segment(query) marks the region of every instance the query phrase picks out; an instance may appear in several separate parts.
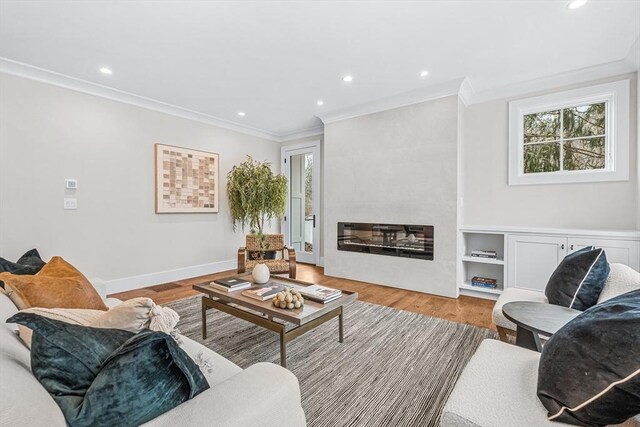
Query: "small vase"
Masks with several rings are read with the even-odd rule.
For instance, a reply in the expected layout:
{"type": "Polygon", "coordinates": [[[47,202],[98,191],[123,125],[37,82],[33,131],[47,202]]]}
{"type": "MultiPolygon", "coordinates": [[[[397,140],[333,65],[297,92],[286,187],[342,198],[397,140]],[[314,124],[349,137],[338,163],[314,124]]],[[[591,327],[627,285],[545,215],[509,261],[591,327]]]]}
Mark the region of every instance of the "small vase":
{"type": "Polygon", "coordinates": [[[252,275],[253,279],[256,284],[263,284],[268,282],[270,277],[270,272],[266,264],[260,263],[253,268],[252,275]]]}

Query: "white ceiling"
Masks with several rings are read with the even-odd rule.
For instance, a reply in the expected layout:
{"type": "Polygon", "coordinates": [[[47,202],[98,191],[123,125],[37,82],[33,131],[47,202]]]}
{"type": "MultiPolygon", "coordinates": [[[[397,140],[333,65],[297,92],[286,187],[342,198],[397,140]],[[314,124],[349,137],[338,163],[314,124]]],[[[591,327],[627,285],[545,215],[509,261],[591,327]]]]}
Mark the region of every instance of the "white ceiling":
{"type": "Polygon", "coordinates": [[[475,91],[484,91],[511,84],[624,59],[640,34],[640,0],[591,0],[581,9],[569,10],[565,0],[519,1],[515,0],[473,1],[376,2],[364,1],[338,2],[316,2],[110,1],[0,1],[0,56],[5,58],[167,103],[282,137],[322,125],[316,114],[374,101],[378,99],[467,77],[475,91]],[[112,76],[99,73],[101,65],[113,69],[112,76]],[[353,83],[344,83],[341,79],[344,74],[353,74],[353,83]],[[419,78],[419,71],[429,69],[429,77],[419,78]],[[325,101],[322,107],[315,105],[318,99],[325,101]],[[237,111],[247,112],[245,117],[238,117],[237,111]]]}

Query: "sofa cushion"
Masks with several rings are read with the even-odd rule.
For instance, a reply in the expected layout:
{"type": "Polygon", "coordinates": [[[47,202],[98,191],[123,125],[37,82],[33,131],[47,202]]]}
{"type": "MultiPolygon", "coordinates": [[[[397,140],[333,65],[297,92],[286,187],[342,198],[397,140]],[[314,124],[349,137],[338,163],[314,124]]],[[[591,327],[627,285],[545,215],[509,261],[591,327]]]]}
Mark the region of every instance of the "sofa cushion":
{"type": "Polygon", "coordinates": [[[581,425],[597,426],[621,423],[640,412],[640,289],[616,297],[590,308],[563,327],[549,339],[543,349],[540,361],[537,394],[548,411],[549,419],[581,425]]]}
{"type": "MultiPolygon", "coordinates": [[[[33,308],[27,309],[20,311],[23,313],[33,313],[38,315],[72,324],[83,326],[91,326],[91,322],[102,316],[105,312],[101,310],[81,309],[50,309],[35,307],[33,308]]],[[[26,326],[22,325],[18,325],[19,335],[20,338],[29,349],[31,348],[32,334],[32,330],[26,326]]]]}
{"type": "Polygon", "coordinates": [[[142,297],[130,299],[110,308],[107,312],[91,321],[89,326],[95,327],[121,329],[133,332],[137,332],[143,329],[148,329],[168,333],[172,332],[179,320],[179,315],[173,310],[167,307],[158,306],[151,298],[142,297]]]}
{"type": "Polygon", "coordinates": [[[610,266],[610,272],[604,287],[598,299],[598,304],[619,295],[635,290],[640,289],[640,273],[625,264],[613,263],[610,266]]]}
{"type": "MultiPolygon", "coordinates": [[[[42,260],[37,250],[35,248],[24,253],[15,263],[0,257],[0,272],[6,272],[18,275],[33,275],[39,272],[43,268],[46,263],[42,260]]],[[[0,287],[2,287],[2,282],[0,282],[0,287]]]]}
{"type": "Polygon", "coordinates": [[[586,247],[566,256],[558,266],[550,278],[545,289],[545,294],[551,304],[559,305],[583,311],[596,304],[608,276],[610,268],[603,249],[594,249],[590,247],[586,247]]]}
{"type": "Polygon", "coordinates": [[[538,371],[539,353],[495,340],[487,339],[482,342],[460,376],[443,410],[441,425],[446,427],[455,426],[502,426],[557,427],[564,424],[547,421],[545,408],[536,396],[536,382],[538,371]]]}
{"type": "Polygon", "coordinates": [[[145,330],[136,334],[121,330],[84,327],[46,318],[30,313],[18,313],[8,320],[30,327],[34,331],[31,355],[31,365],[34,375],[58,403],[69,425],[80,426],[138,425],[148,421],[192,398],[209,387],[199,368],[179,347],[173,339],[167,334],[145,330]]]}
{"type": "Polygon", "coordinates": [[[84,275],[60,257],[53,257],[42,269],[37,275],[15,275],[8,273],[0,273],[0,280],[5,281],[5,289],[7,294],[19,309],[24,309],[32,307],[51,308],[76,308],[106,310],[107,308],[97,292],[84,275]]]}
{"type": "Polygon", "coordinates": [[[498,326],[515,331],[516,329],[516,325],[505,317],[502,312],[502,308],[507,302],[525,301],[545,303],[549,301],[542,292],[528,290],[515,288],[507,288],[501,294],[493,308],[492,315],[493,322],[498,326]]]}

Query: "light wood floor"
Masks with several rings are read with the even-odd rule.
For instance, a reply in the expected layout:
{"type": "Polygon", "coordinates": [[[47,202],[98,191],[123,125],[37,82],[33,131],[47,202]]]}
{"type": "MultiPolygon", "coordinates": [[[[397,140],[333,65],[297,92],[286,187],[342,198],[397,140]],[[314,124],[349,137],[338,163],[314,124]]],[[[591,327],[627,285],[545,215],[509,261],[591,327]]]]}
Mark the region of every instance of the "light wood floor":
{"type": "MultiPolygon", "coordinates": [[[[297,279],[320,284],[339,289],[358,292],[359,300],[394,308],[487,328],[495,329],[491,319],[491,312],[495,302],[461,295],[458,299],[442,297],[363,282],[325,276],[323,268],[304,264],[297,264],[297,279]]],[[[158,304],[162,304],[200,294],[191,288],[192,285],[205,282],[235,274],[235,271],[228,271],[210,275],[192,278],[111,295],[113,297],[124,300],[137,297],[148,297],[152,299],[158,304]]]]}

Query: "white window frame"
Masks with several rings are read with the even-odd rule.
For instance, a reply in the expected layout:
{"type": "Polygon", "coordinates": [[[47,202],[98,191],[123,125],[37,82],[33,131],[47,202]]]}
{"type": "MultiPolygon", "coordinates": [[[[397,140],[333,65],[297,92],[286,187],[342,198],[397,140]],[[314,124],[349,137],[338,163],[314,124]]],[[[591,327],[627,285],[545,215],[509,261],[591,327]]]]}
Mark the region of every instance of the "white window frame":
{"type": "Polygon", "coordinates": [[[629,93],[630,83],[628,79],[614,82],[509,102],[509,185],[555,184],[610,181],[624,181],[629,179],[629,93]],[[557,110],[574,106],[596,103],[606,101],[605,169],[544,172],[524,174],[524,115],[547,111],[557,110]]]}

